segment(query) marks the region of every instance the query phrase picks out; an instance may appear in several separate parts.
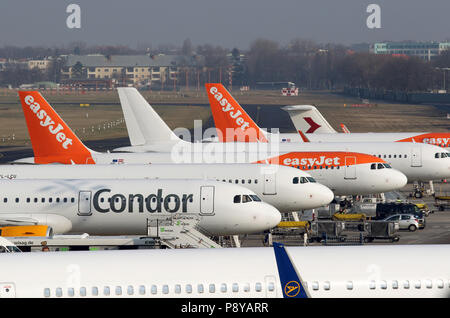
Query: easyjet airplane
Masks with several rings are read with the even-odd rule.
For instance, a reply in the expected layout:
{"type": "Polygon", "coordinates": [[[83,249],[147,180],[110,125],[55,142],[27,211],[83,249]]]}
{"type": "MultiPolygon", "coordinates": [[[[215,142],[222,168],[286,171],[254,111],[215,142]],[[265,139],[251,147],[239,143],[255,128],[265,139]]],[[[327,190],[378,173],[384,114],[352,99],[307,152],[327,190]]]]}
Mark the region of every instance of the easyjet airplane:
{"type": "MultiPolygon", "coordinates": [[[[318,297],[333,298],[400,298],[448,297],[450,293],[450,245],[354,246],[290,247],[275,243],[273,247],[213,249],[133,250],[84,251],[37,253],[8,253],[1,255],[2,267],[0,274],[0,297],[38,298],[129,298],[134,297],[169,298],[314,298],[318,297]],[[339,265],[334,269],[331,264],[339,265]]],[[[205,305],[207,312],[211,317],[220,312],[231,312],[234,302],[230,300],[219,309],[214,305],[205,305]]],[[[264,304],[250,302],[245,306],[257,306],[251,312],[267,312],[264,304]]]]}
{"type": "MultiPolygon", "coordinates": [[[[337,133],[317,109],[316,107],[309,105],[294,105],[281,108],[288,112],[296,129],[307,133],[309,141],[322,142],[409,142],[424,143],[438,146],[449,149],[450,145],[450,132],[443,133],[419,132],[406,132],[384,133],[351,133],[345,125],[341,124],[344,133],[337,133]]],[[[290,134],[291,141],[295,140],[300,141],[298,137],[295,137],[295,134],[290,134]]],[[[286,134],[285,138],[290,138],[286,134]]]]}
{"type": "MultiPolygon", "coordinates": [[[[222,132],[231,132],[230,137],[220,137],[224,134],[217,133],[220,141],[228,141],[232,140],[254,142],[280,142],[280,149],[296,149],[304,151],[350,151],[369,154],[384,159],[394,168],[402,172],[407,176],[409,181],[424,181],[444,179],[450,177],[450,152],[439,147],[422,143],[404,142],[400,143],[388,142],[373,142],[369,143],[348,141],[344,142],[309,142],[305,140],[300,141],[302,134],[298,134],[297,139],[291,138],[291,134],[271,134],[264,131],[253,121],[225,88],[220,84],[206,84],[206,89],[215,123],[217,129],[222,132]],[[260,139],[261,134],[265,136],[265,140],[260,139]],[[286,139],[291,142],[282,142],[286,139]]],[[[302,170],[304,164],[293,164],[302,170]]],[[[341,136],[347,136],[353,134],[334,134],[341,136]]],[[[314,135],[309,133],[308,138],[314,135]]],[[[318,176],[312,175],[319,180],[318,176]]]]}
{"type": "Polygon", "coordinates": [[[406,184],[406,177],[401,173],[389,167],[383,159],[360,153],[340,151],[319,152],[315,151],[301,152],[292,147],[283,150],[263,148],[259,149],[248,143],[212,143],[206,144],[181,141],[170,129],[154,111],[149,113],[146,108],[152,108],[143,98],[139,99],[136,94],[140,96],[136,89],[123,88],[118,91],[130,95],[128,100],[139,100],[138,109],[133,117],[152,124],[146,125],[148,134],[154,129],[158,131],[157,149],[153,152],[135,153],[98,153],[87,148],[76,136],[41,95],[37,92],[19,92],[29,131],[35,157],[17,160],[14,162],[29,163],[78,163],[82,164],[89,163],[109,164],[114,163],[208,163],[262,163],[266,160],[273,164],[299,167],[298,163],[304,163],[304,167],[314,178],[319,177],[321,183],[327,186],[334,191],[336,195],[367,194],[380,193],[401,188],[406,184]],[[173,136],[177,137],[180,142],[174,143],[173,136]],[[160,149],[166,147],[166,152],[160,149]],[[145,107],[140,103],[145,102],[145,107]]]}
{"type": "Polygon", "coordinates": [[[55,234],[76,233],[88,233],[92,235],[147,235],[147,219],[165,218],[177,214],[195,214],[200,216],[199,227],[212,235],[234,235],[265,231],[276,226],[281,221],[281,215],[277,209],[261,200],[254,192],[240,185],[214,181],[177,179],[167,180],[162,179],[154,180],[132,179],[121,180],[95,179],[32,179],[28,180],[0,180],[0,224],[8,225],[27,224],[47,225],[51,227],[55,234]]]}
{"type": "Polygon", "coordinates": [[[282,212],[297,211],[316,208],[330,203],[334,197],[333,192],[322,184],[316,182],[308,173],[280,165],[254,164],[165,164],[137,165],[131,164],[125,165],[0,165],[0,179],[20,180],[25,179],[118,179],[122,180],[133,179],[199,179],[212,180],[241,185],[256,193],[263,201],[270,204],[282,212]]]}

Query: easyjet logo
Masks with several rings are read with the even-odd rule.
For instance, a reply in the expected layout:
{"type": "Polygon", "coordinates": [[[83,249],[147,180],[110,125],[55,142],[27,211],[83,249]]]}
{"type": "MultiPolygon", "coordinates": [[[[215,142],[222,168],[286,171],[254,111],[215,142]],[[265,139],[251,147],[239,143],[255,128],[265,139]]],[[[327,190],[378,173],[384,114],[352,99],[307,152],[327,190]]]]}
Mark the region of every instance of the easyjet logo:
{"type": "Polygon", "coordinates": [[[332,166],[332,165],[336,166],[340,165],[340,157],[328,158],[325,156],[321,156],[318,158],[285,158],[283,161],[283,165],[290,166],[299,166],[297,165],[305,166],[307,165],[312,166],[316,165],[319,166],[324,165],[328,166],[332,166]]]}
{"type": "Polygon", "coordinates": [[[35,102],[34,97],[30,95],[27,95],[24,100],[26,104],[30,107],[30,109],[35,115],[38,120],[40,120],[40,124],[42,127],[46,127],[51,134],[54,135],[57,141],[62,144],[63,149],[68,149],[69,145],[72,145],[72,139],[66,137],[66,135],[63,131],[64,127],[60,123],[56,124],[43,108],[42,110],[39,103],[35,102]]]}
{"type": "Polygon", "coordinates": [[[223,98],[223,97],[222,93],[218,92],[218,89],[214,86],[212,87],[211,87],[209,92],[213,95],[215,99],[219,102],[220,106],[222,106],[221,110],[226,113],[228,113],[231,118],[235,120],[236,124],[244,131],[249,127],[249,123],[245,121],[240,110],[236,111],[232,105],[228,102],[226,98],[223,98]]]}
{"type": "Polygon", "coordinates": [[[433,145],[437,145],[441,146],[442,145],[444,146],[449,144],[450,140],[450,138],[424,138],[423,141],[423,143],[425,143],[433,145]]]}

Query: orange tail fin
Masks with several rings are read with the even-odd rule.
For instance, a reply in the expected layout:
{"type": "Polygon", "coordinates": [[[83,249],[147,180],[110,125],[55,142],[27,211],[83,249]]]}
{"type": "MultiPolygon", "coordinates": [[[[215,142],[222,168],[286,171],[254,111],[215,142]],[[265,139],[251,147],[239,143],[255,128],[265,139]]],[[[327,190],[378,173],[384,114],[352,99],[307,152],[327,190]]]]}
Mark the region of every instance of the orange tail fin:
{"type": "Polygon", "coordinates": [[[222,142],[231,142],[235,141],[248,142],[268,142],[264,133],[231,95],[221,83],[207,83],[205,85],[210,104],[211,110],[216,127],[218,130],[219,140],[222,142]]]}
{"type": "Polygon", "coordinates": [[[345,124],[341,123],[340,125],[343,132],[344,133],[350,133],[349,129],[347,128],[345,124]]]}
{"type": "Polygon", "coordinates": [[[95,163],[91,155],[91,151],[84,145],[38,91],[18,91],[27,125],[35,157],[35,163],[43,164],[50,163],[58,163],[69,164],[73,163],[80,164],[95,163]]]}

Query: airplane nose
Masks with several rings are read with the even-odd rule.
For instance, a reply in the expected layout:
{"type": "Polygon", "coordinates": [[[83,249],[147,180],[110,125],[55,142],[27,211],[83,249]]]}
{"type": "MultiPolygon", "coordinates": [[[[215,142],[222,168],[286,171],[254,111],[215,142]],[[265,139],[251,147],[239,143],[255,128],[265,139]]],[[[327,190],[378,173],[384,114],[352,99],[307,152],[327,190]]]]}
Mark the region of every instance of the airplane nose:
{"type": "Polygon", "coordinates": [[[257,231],[262,231],[270,229],[276,226],[280,223],[281,219],[281,213],[274,207],[266,203],[263,203],[263,205],[260,210],[255,213],[254,216],[255,223],[254,224],[258,227],[257,231]]]}
{"type": "Polygon", "coordinates": [[[394,189],[399,189],[404,187],[407,183],[407,177],[401,172],[397,170],[392,169],[392,171],[389,171],[389,174],[386,180],[386,183],[390,184],[393,188],[394,189]]]}
{"type": "Polygon", "coordinates": [[[308,209],[317,208],[329,204],[334,198],[334,193],[327,187],[321,184],[317,183],[308,183],[308,190],[306,194],[306,200],[304,209],[308,209]]]}

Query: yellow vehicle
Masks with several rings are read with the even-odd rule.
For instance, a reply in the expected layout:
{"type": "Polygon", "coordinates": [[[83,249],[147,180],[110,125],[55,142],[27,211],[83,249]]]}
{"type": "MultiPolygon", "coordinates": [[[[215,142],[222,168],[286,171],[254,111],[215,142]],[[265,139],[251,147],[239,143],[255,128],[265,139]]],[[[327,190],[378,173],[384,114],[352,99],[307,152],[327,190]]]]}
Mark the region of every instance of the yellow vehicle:
{"type": "Polygon", "coordinates": [[[333,220],[342,221],[365,221],[366,219],[366,215],[362,213],[356,214],[352,214],[334,213],[332,217],[333,220]]]}
{"type": "Polygon", "coordinates": [[[416,206],[427,216],[428,216],[430,212],[432,213],[429,208],[427,204],[425,203],[415,203],[416,206]]]}
{"type": "Polygon", "coordinates": [[[0,236],[5,237],[22,237],[31,236],[44,237],[48,237],[52,236],[53,232],[51,227],[43,225],[31,225],[29,226],[16,226],[0,227],[0,236]]]}
{"type": "Polygon", "coordinates": [[[307,221],[282,221],[276,226],[279,228],[303,228],[307,229],[310,227],[310,223],[307,221]]]}

